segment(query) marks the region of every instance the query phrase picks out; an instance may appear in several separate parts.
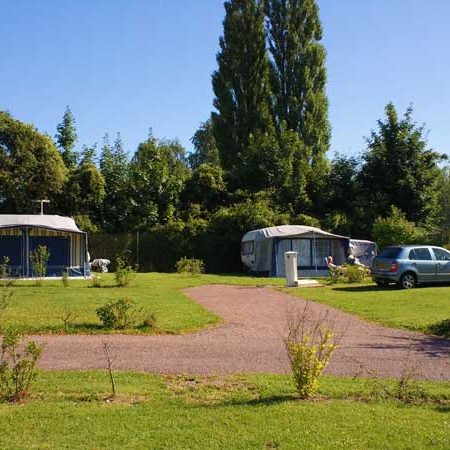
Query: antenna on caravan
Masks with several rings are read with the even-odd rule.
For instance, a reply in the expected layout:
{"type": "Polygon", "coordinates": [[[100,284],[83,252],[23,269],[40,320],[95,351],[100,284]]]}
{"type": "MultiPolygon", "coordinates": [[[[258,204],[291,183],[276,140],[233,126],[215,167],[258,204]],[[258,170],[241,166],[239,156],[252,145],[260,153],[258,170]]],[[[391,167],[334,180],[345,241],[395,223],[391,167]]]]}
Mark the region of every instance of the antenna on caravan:
{"type": "Polygon", "coordinates": [[[33,202],[38,203],[40,203],[40,214],[43,215],[44,215],[44,203],[50,203],[50,201],[45,199],[40,199],[42,200],[33,200],[33,202]]]}

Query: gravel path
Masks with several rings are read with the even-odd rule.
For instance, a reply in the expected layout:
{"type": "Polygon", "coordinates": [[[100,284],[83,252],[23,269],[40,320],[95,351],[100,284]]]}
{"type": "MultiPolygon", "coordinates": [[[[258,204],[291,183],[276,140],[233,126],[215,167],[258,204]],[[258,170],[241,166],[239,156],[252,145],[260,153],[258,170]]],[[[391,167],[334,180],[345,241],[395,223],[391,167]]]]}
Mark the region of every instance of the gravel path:
{"type": "MultiPolygon", "coordinates": [[[[241,373],[283,373],[287,371],[288,365],[282,340],[285,333],[287,316],[303,309],[306,302],[269,288],[264,288],[213,285],[190,288],[184,291],[188,296],[224,319],[224,325],[208,328],[194,334],[153,336],[105,335],[32,336],[37,341],[45,343],[45,350],[39,366],[46,369],[99,369],[106,368],[101,343],[108,342],[116,356],[115,369],[162,373],[218,374],[241,373]]],[[[440,339],[413,332],[390,329],[366,322],[349,315],[317,303],[309,303],[310,314],[322,314],[327,311],[339,333],[345,333],[327,371],[328,374],[353,376],[364,368],[366,375],[385,377],[396,377],[400,375],[406,359],[415,367],[417,378],[441,380],[450,380],[450,340],[440,339]]]]}

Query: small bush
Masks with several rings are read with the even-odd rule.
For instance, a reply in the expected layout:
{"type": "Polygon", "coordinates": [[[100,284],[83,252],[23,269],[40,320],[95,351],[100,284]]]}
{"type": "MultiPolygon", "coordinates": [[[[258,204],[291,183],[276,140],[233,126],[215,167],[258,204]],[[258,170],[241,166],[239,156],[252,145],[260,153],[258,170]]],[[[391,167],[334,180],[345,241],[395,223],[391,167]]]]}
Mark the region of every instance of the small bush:
{"type": "Polygon", "coordinates": [[[192,275],[198,275],[204,272],[205,269],[203,260],[197,259],[189,259],[183,256],[176,264],[176,271],[179,273],[188,273],[192,275]]]}
{"type": "Polygon", "coordinates": [[[116,263],[115,282],[118,287],[125,287],[130,285],[136,277],[136,272],[131,265],[127,264],[124,258],[120,257],[116,257],[116,263]]]}
{"type": "Polygon", "coordinates": [[[29,395],[31,386],[35,380],[37,375],[36,370],[36,365],[42,353],[43,347],[38,345],[32,341],[28,342],[21,352],[19,351],[21,334],[15,329],[7,329],[3,337],[0,353],[0,399],[4,401],[20,401],[29,395]]]}
{"type": "Polygon", "coordinates": [[[62,283],[65,288],[69,287],[70,285],[69,275],[67,270],[64,270],[62,274],[62,278],[61,279],[62,283]]]}
{"type": "Polygon", "coordinates": [[[327,324],[327,317],[314,317],[307,304],[301,315],[296,317],[290,317],[288,323],[288,335],[284,340],[285,345],[296,386],[299,395],[301,399],[306,399],[312,396],[317,390],[319,377],[329,362],[337,345],[334,338],[331,324],[327,324]]]}
{"type": "Polygon", "coordinates": [[[431,333],[436,335],[439,336],[450,338],[450,317],[449,319],[445,319],[432,325],[428,328],[431,333]]]}
{"type": "Polygon", "coordinates": [[[354,264],[352,265],[350,264],[345,266],[345,277],[348,282],[353,283],[358,283],[366,281],[370,274],[370,272],[367,268],[360,265],[354,264]]]}
{"type": "Polygon", "coordinates": [[[30,259],[32,272],[33,276],[37,278],[36,281],[36,285],[41,286],[42,284],[42,280],[45,276],[47,271],[47,265],[50,254],[46,246],[39,245],[35,250],[30,253],[30,259]]]}
{"type": "Polygon", "coordinates": [[[4,256],[0,265],[0,279],[2,283],[4,288],[11,287],[14,285],[16,280],[12,277],[11,271],[9,267],[9,263],[10,261],[9,257],[4,256]]]}
{"type": "Polygon", "coordinates": [[[91,279],[91,286],[95,288],[99,288],[103,286],[102,285],[104,280],[100,275],[94,274],[91,279]]]}
{"type": "Polygon", "coordinates": [[[77,316],[73,310],[70,304],[66,303],[63,310],[62,314],[59,318],[63,321],[64,327],[64,332],[68,332],[74,321],[76,320],[77,316]]]}
{"type": "Polygon", "coordinates": [[[122,298],[113,303],[112,301],[101,307],[97,308],[96,312],[104,327],[108,329],[123,329],[132,328],[143,323],[145,313],[142,307],[140,307],[132,300],[128,298],[122,298]]]}

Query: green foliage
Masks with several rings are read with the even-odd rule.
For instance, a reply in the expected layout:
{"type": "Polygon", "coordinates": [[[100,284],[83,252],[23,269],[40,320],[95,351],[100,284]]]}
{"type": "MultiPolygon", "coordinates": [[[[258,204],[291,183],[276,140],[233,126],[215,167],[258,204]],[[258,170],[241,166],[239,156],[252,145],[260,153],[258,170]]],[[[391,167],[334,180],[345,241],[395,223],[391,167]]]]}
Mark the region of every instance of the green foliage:
{"type": "Polygon", "coordinates": [[[62,285],[66,288],[70,286],[70,282],[68,270],[64,270],[62,273],[61,282],[62,280],[62,285]]]}
{"type": "Polygon", "coordinates": [[[194,170],[203,164],[209,164],[215,166],[220,166],[220,162],[219,153],[213,131],[213,124],[211,119],[208,119],[207,121],[201,124],[199,128],[195,133],[191,140],[192,144],[194,145],[195,151],[190,154],[188,158],[190,166],[194,170]]]}
{"type": "Polygon", "coordinates": [[[195,276],[200,274],[204,272],[205,268],[203,261],[198,259],[184,257],[177,261],[176,266],[176,271],[179,273],[188,273],[195,276]]]}
{"type": "Polygon", "coordinates": [[[259,133],[272,133],[272,120],[270,110],[269,61],[266,49],[266,41],[264,29],[264,14],[261,4],[253,0],[229,0],[224,3],[226,13],[223,25],[223,35],[220,39],[220,51],[217,55],[218,69],[213,73],[212,83],[215,96],[214,105],[217,111],[212,116],[214,135],[223,168],[228,172],[232,190],[238,187],[247,188],[247,181],[241,165],[247,154],[250,137],[259,133]]]}
{"type": "Polygon", "coordinates": [[[430,333],[440,336],[448,338],[450,338],[450,319],[445,319],[429,326],[428,329],[430,333]]]}
{"type": "Polygon", "coordinates": [[[100,288],[102,287],[104,282],[104,278],[100,275],[96,274],[93,274],[91,280],[91,286],[95,288],[100,288]]]}
{"type": "Polygon", "coordinates": [[[160,223],[164,223],[172,219],[178,205],[181,193],[189,173],[186,163],[185,150],[177,141],[159,141],[150,134],[148,141],[141,143],[130,164],[130,179],[132,188],[131,203],[131,218],[135,229],[142,230],[160,223]]]}
{"type": "Polygon", "coordinates": [[[88,215],[91,221],[96,217],[99,217],[103,200],[105,195],[105,181],[101,173],[92,160],[88,157],[81,160],[80,164],[69,174],[69,178],[65,187],[63,198],[61,200],[61,209],[73,216],[78,215],[79,217],[88,215]]]}
{"type": "Polygon", "coordinates": [[[344,275],[345,279],[350,283],[361,283],[367,281],[370,277],[370,270],[367,268],[357,264],[348,264],[344,266],[345,270],[344,275]]]}
{"type": "Polygon", "coordinates": [[[379,216],[384,216],[392,205],[404,212],[408,221],[425,224],[434,222],[437,210],[439,170],[436,163],[442,159],[441,155],[427,148],[424,128],[416,125],[412,119],[412,107],[408,108],[403,118],[399,118],[393,104],[389,103],[385,108],[386,120],[378,120],[378,130],[373,132],[367,140],[368,147],[363,156],[363,162],[360,174],[360,180],[368,223],[379,216]]]}
{"type": "Polygon", "coordinates": [[[192,175],[187,182],[183,194],[183,200],[186,205],[198,204],[202,205],[205,209],[210,211],[215,209],[223,200],[226,194],[226,184],[224,181],[224,172],[219,166],[205,163],[197,166],[192,173],[192,175]]]}
{"type": "Polygon", "coordinates": [[[79,214],[75,215],[74,219],[77,225],[81,230],[86,232],[89,234],[98,233],[99,231],[99,227],[94,223],[92,221],[89,215],[85,214],[79,214]]]}
{"type": "Polygon", "coordinates": [[[12,277],[12,275],[9,263],[10,263],[10,258],[4,255],[0,264],[0,281],[3,285],[3,289],[4,288],[12,287],[15,283],[16,280],[12,277]]]}
{"type": "Polygon", "coordinates": [[[33,277],[37,277],[36,284],[40,286],[42,284],[42,280],[45,276],[47,271],[47,265],[50,254],[46,246],[39,245],[36,249],[30,252],[30,260],[32,273],[33,277]]]}
{"type": "Polygon", "coordinates": [[[96,309],[97,316],[101,321],[104,327],[108,329],[129,329],[143,323],[145,318],[146,324],[151,324],[151,316],[145,313],[143,308],[138,306],[133,300],[124,297],[114,302],[110,301],[105,305],[96,309]]]}
{"type": "Polygon", "coordinates": [[[284,127],[297,133],[301,143],[295,155],[295,160],[304,165],[303,170],[297,170],[294,174],[294,186],[307,181],[306,188],[309,196],[313,201],[323,189],[327,172],[326,154],[328,150],[331,133],[328,118],[328,102],[326,94],[326,86],[325,49],[321,43],[322,33],[318,7],[315,0],[304,0],[300,2],[288,0],[268,0],[264,2],[267,21],[267,39],[271,57],[270,76],[274,117],[279,130],[284,127]]]}
{"type": "Polygon", "coordinates": [[[76,167],[78,156],[74,149],[75,142],[77,141],[77,137],[75,124],[75,120],[69,106],[67,106],[63,116],[63,119],[61,123],[57,125],[57,133],[55,137],[57,144],[61,151],[62,158],[67,168],[72,169],[76,167]]]}
{"type": "Polygon", "coordinates": [[[288,317],[288,334],[284,341],[294,379],[298,393],[301,399],[306,399],[311,397],[316,391],[318,387],[319,378],[325,368],[328,364],[336,347],[336,345],[333,333],[326,321],[326,317],[321,318],[313,316],[307,305],[302,314],[296,317],[292,316],[288,317]]]}
{"type": "Polygon", "coordinates": [[[115,280],[117,287],[126,287],[130,285],[134,281],[136,277],[136,272],[130,264],[128,264],[125,258],[119,255],[116,259],[116,263],[115,280]]]}
{"type": "Polygon", "coordinates": [[[423,229],[418,227],[413,223],[407,220],[404,213],[394,206],[391,206],[389,217],[378,217],[373,225],[372,234],[380,249],[390,245],[410,244],[419,243],[424,243],[427,235],[423,229]]]}
{"type": "Polygon", "coordinates": [[[105,182],[105,195],[102,206],[102,219],[105,230],[117,232],[123,231],[128,228],[127,219],[130,207],[130,201],[129,197],[130,193],[129,178],[129,163],[127,155],[124,149],[122,140],[119,132],[112,146],[109,143],[109,139],[106,134],[100,158],[100,169],[105,182]]]}
{"type": "MultiPolygon", "coordinates": [[[[67,333],[75,320],[77,316],[73,310],[71,305],[68,302],[64,304],[64,307],[61,315],[60,318],[62,320],[64,327],[64,331],[67,333]]],[[[64,286],[67,287],[69,286],[64,286]]]]}
{"type": "Polygon", "coordinates": [[[62,190],[66,177],[66,169],[63,161],[54,144],[49,137],[38,132],[34,126],[26,124],[12,118],[9,113],[0,111],[0,207],[7,213],[22,213],[30,211],[30,200],[47,198],[53,201],[62,190]]]}
{"type": "Polygon", "coordinates": [[[21,335],[16,329],[9,328],[5,330],[2,340],[0,351],[0,401],[6,401],[15,402],[20,401],[29,395],[31,387],[37,376],[36,369],[36,364],[42,353],[43,347],[38,345],[33,341],[29,341],[22,350],[20,344],[21,335]]]}

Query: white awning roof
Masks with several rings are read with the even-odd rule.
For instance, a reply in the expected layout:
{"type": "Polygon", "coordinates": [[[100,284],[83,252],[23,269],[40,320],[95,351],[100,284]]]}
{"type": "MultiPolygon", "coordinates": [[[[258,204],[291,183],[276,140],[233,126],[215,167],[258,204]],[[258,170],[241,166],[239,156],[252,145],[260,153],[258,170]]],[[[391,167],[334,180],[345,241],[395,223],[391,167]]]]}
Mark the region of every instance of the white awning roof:
{"type": "Polygon", "coordinates": [[[348,237],[332,234],[315,227],[296,225],[280,225],[282,226],[271,227],[250,231],[245,234],[242,239],[243,241],[252,240],[261,240],[275,238],[311,237],[312,238],[325,237],[339,239],[349,239],[348,237]]]}
{"type": "Polygon", "coordinates": [[[47,228],[56,230],[81,233],[82,232],[77,226],[75,222],[72,218],[55,215],[0,215],[0,228],[6,228],[26,226],[47,228]]]}

